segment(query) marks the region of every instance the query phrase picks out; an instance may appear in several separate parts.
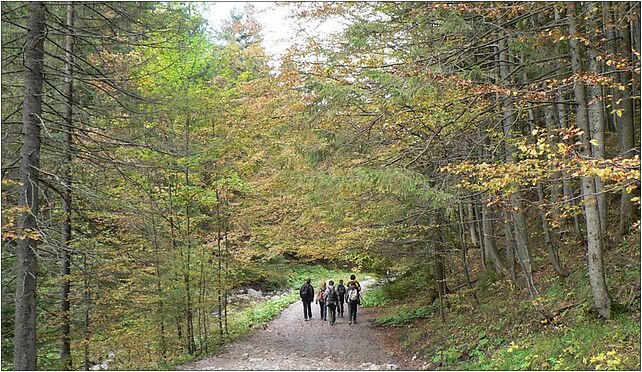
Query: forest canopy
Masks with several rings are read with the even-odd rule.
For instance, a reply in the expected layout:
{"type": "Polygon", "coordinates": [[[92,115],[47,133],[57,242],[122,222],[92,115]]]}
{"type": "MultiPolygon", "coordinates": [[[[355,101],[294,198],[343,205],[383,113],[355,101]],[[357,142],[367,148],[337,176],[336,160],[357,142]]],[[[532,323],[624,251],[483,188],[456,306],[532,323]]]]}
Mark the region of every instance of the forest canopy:
{"type": "Polygon", "coordinates": [[[287,49],[275,68],[262,40],[262,27],[251,4],[212,33],[197,3],[149,2],[2,2],[2,369],[87,369],[118,347],[120,369],[142,369],[174,364],[186,355],[205,355],[226,341],[229,297],[238,288],[275,279],[297,265],[318,264],[374,273],[426,269],[425,283],[440,299],[456,287],[474,290],[488,276],[509,280],[530,302],[537,299],[550,281],[578,271],[589,278],[593,316],[605,322],[620,305],[631,305],[624,292],[611,290],[606,259],[623,241],[640,239],[640,4],[636,2],[338,2],[311,2],[292,5],[292,21],[302,24],[340,17],[346,26],[323,39],[311,35],[287,49]]]}

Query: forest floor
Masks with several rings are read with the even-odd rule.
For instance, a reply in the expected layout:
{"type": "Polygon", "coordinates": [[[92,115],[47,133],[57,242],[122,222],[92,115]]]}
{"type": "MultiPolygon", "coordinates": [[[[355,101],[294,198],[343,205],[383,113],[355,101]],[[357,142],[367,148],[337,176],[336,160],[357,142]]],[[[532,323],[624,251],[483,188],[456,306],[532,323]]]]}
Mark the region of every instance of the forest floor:
{"type": "MultiPolygon", "coordinates": [[[[405,355],[394,344],[385,328],[373,326],[372,320],[377,316],[373,308],[358,308],[357,324],[349,325],[347,306],[343,318],[338,317],[336,323],[331,326],[328,321],[324,321],[319,318],[319,307],[313,304],[313,321],[303,321],[302,302],[298,301],[283,311],[281,315],[266,325],[264,329],[255,330],[243,338],[226,346],[215,356],[186,364],[177,368],[181,370],[391,370],[412,368],[405,355]]],[[[364,295],[368,281],[363,281],[364,295]]]]}

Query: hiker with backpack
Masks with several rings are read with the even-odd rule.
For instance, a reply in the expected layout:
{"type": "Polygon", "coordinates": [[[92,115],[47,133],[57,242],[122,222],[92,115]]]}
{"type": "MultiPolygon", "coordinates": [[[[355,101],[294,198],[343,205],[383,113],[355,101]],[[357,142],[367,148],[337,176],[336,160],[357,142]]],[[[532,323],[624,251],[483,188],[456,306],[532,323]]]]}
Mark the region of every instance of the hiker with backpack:
{"type": "Polygon", "coordinates": [[[344,305],[346,292],[346,288],[343,283],[343,280],[339,280],[339,284],[337,285],[336,289],[338,296],[338,301],[337,312],[339,316],[343,318],[344,310],[344,305]]]}
{"type": "Polygon", "coordinates": [[[325,291],[325,298],[327,309],[330,314],[330,325],[334,324],[336,320],[336,310],[339,300],[339,296],[334,286],[334,281],[330,280],[327,287],[325,291]]]}
{"type": "Polygon", "coordinates": [[[327,311],[325,299],[325,295],[326,285],[323,281],[321,290],[318,293],[317,298],[315,302],[317,304],[319,304],[320,312],[320,316],[322,320],[327,321],[327,311]]]}
{"type": "Polygon", "coordinates": [[[300,296],[303,303],[304,313],[304,320],[307,321],[312,318],[311,304],[314,300],[314,290],[311,284],[310,285],[311,280],[307,279],[306,281],[300,289],[300,296]]]}
{"type": "Polygon", "coordinates": [[[362,291],[361,290],[361,287],[359,282],[356,279],[356,277],[353,273],[350,277],[350,281],[348,283],[348,287],[350,284],[354,284],[358,292],[362,291]]]}
{"type": "Polygon", "coordinates": [[[356,319],[357,315],[357,307],[360,303],[360,294],[354,282],[350,282],[348,286],[348,290],[346,296],[346,302],[348,303],[349,311],[349,324],[355,324],[357,323],[356,319]]]}

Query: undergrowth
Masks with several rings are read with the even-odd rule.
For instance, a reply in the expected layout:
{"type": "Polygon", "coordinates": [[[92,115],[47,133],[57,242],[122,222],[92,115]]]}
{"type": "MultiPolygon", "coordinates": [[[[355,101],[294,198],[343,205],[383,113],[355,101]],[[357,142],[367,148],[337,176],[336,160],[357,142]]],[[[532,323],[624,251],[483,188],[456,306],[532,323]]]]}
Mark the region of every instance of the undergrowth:
{"type": "Polygon", "coordinates": [[[629,239],[608,252],[607,279],[613,300],[612,318],[607,321],[598,319],[594,310],[590,284],[584,267],[580,264],[566,279],[544,276],[539,281],[541,294],[531,301],[523,288],[518,288],[511,281],[492,277],[484,283],[478,283],[476,295],[480,303],[476,302],[472,291],[464,287],[445,296],[445,322],[440,321],[438,302],[426,284],[430,273],[413,268],[393,282],[371,291],[365,301],[364,306],[378,306],[379,316],[374,320],[379,325],[403,327],[403,331],[396,332],[400,345],[422,361],[421,369],[481,370],[640,370],[640,251],[639,242],[629,239]]]}

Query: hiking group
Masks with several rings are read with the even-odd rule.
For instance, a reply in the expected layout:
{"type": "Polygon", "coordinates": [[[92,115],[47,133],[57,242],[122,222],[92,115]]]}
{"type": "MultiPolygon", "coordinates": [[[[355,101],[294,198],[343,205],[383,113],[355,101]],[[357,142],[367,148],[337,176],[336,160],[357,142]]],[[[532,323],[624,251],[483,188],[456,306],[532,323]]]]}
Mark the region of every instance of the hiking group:
{"type": "Polygon", "coordinates": [[[349,324],[356,324],[357,320],[357,308],[361,301],[361,287],[354,274],[352,274],[347,286],[343,284],[343,280],[339,280],[339,284],[335,287],[333,280],[321,283],[321,288],[315,298],[315,291],[308,278],[300,289],[300,296],[303,303],[304,315],[304,321],[312,320],[312,302],[319,305],[320,320],[327,321],[328,311],[330,314],[330,325],[334,324],[338,313],[339,317],[344,318],[344,304],[348,304],[349,320],[349,324]]]}

